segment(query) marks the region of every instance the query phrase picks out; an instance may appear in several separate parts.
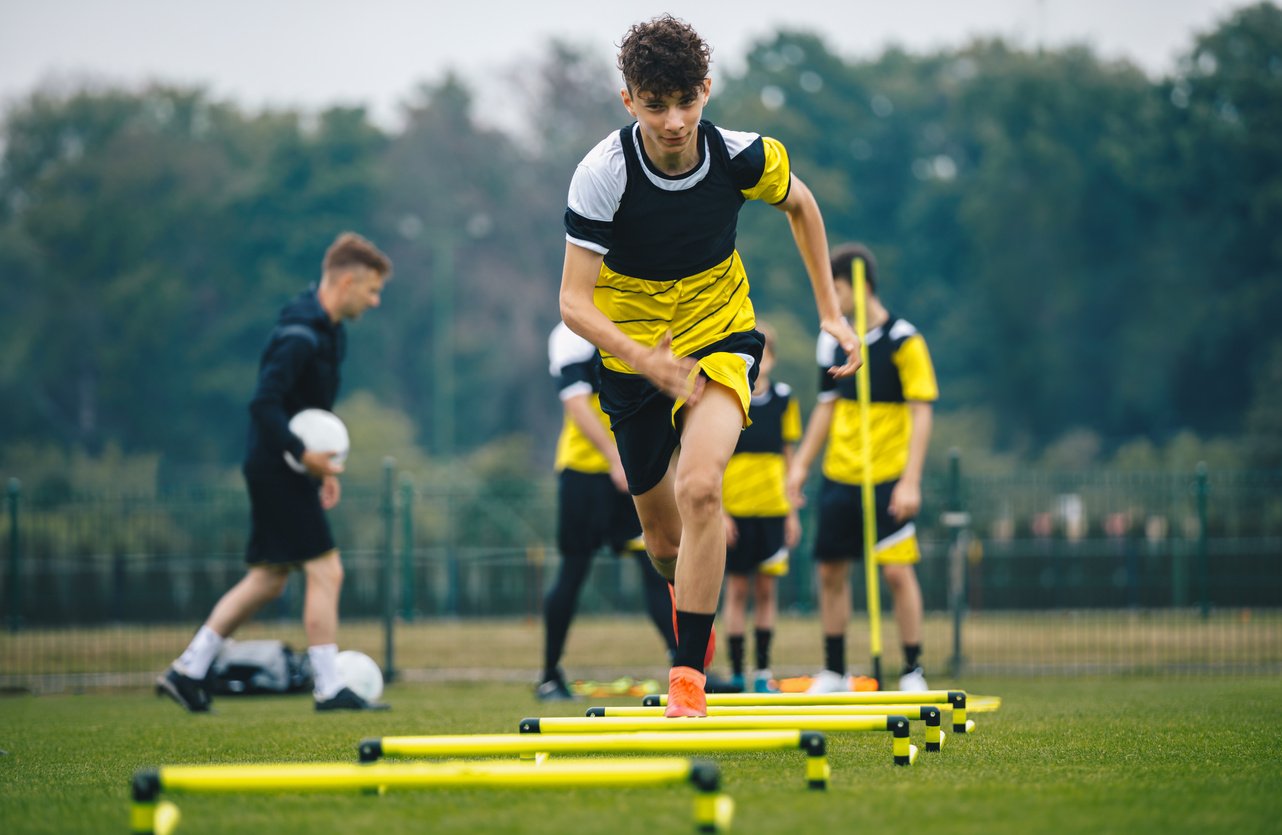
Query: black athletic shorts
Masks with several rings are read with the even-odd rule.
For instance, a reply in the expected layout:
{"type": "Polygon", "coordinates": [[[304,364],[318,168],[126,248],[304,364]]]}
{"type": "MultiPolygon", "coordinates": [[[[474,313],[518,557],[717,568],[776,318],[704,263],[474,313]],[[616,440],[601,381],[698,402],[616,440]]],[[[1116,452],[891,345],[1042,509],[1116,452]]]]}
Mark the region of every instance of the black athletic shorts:
{"type": "Polygon", "coordinates": [[[785,517],[734,517],[738,535],[735,546],[727,546],[726,573],[743,576],[755,573],[765,561],[778,554],[784,548],[785,532],[785,517]]]}
{"type": "Polygon", "coordinates": [[[590,555],[606,544],[616,553],[640,549],[642,530],[631,495],[617,490],[608,473],[585,473],[567,469],[560,473],[558,485],[559,510],[558,519],[558,548],[563,555],[590,555]]]}
{"type": "MultiPolygon", "coordinates": [[[[622,465],[626,474],[630,492],[634,495],[644,494],[658,484],[666,474],[673,454],[679,444],[679,435],[673,425],[672,412],[675,401],[652,385],[645,377],[637,374],[625,374],[604,368],[601,377],[600,405],[610,419],[622,465]]],[[[760,332],[753,330],[733,334],[689,355],[699,359],[714,353],[744,354],[751,358],[747,384],[749,392],[756,383],[765,339],[760,332]]]]}
{"type": "Polygon", "coordinates": [[[326,514],[320,502],[319,481],[300,474],[261,475],[245,473],[251,512],[250,536],[245,559],[249,565],[286,565],[299,563],[324,555],[336,547],[326,514]]]}
{"type": "MultiPolygon", "coordinates": [[[[821,486],[818,526],[814,548],[814,558],[821,562],[863,558],[864,546],[862,491],[860,486],[832,481],[825,477],[821,486]]],[[[891,494],[898,481],[892,480],[874,486],[874,497],[876,528],[874,540],[879,563],[911,563],[919,560],[914,520],[899,522],[890,515],[888,507],[891,494]]]]}

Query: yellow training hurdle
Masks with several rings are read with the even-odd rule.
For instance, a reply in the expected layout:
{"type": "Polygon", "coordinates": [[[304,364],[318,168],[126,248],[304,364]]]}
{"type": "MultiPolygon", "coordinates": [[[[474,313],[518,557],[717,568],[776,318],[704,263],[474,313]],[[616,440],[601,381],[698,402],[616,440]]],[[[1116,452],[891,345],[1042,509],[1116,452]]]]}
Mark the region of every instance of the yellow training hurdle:
{"type": "Polygon", "coordinates": [[[661,731],[624,733],[520,734],[416,736],[386,737],[361,741],[359,751],[361,762],[374,762],[383,757],[438,757],[515,755],[538,758],[541,764],[549,754],[626,753],[670,754],[700,754],[720,752],[782,750],[799,749],[806,754],[806,778],[809,788],[826,789],[830,775],[825,736],[817,731],[783,730],[661,731]]]}
{"type": "Polygon", "coordinates": [[[134,835],[171,835],[182,818],[173,802],[161,799],[162,793],[256,793],[385,791],[395,789],[439,789],[469,787],[552,789],[565,788],[654,786],[687,783],[696,788],[694,819],[699,833],[728,831],[733,813],[733,800],[720,792],[720,771],[715,762],[673,757],[621,759],[595,758],[550,762],[533,769],[528,763],[495,761],[428,763],[214,765],[192,766],[165,766],[137,771],[132,782],[131,831],[134,835]]]}
{"type": "Polygon", "coordinates": [[[903,715],[845,716],[824,715],[805,716],[714,716],[686,719],[669,719],[661,717],[559,717],[525,718],[519,723],[518,730],[522,734],[562,733],[619,733],[655,731],[696,732],[719,730],[746,730],[785,729],[832,732],[890,732],[893,738],[893,760],[896,765],[910,765],[917,757],[917,749],[909,740],[909,720],[903,715]]]}

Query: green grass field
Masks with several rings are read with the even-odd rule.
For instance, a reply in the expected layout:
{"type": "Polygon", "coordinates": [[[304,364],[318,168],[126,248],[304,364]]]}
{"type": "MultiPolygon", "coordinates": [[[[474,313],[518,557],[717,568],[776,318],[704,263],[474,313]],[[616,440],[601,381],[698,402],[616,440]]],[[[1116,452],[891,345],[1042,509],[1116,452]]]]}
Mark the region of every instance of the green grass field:
{"type": "MultiPolygon", "coordinates": [[[[1000,712],[975,715],[979,732],[964,739],[950,734],[942,753],[921,755],[910,769],[890,765],[890,740],[883,734],[830,735],[832,786],[823,793],[805,790],[799,752],[720,755],[726,789],[736,801],[735,833],[843,832],[869,828],[910,832],[1277,832],[1282,818],[1282,757],[1273,731],[1282,698],[1275,678],[1178,681],[1121,677],[1104,679],[967,680],[969,692],[1003,696],[1000,712]]],[[[514,732],[519,718],[532,715],[581,715],[587,701],[555,711],[535,702],[526,686],[489,684],[400,684],[388,689],[393,712],[373,715],[315,715],[307,696],[221,698],[216,716],[190,716],[145,692],[125,691],[67,696],[8,696],[0,702],[0,829],[7,833],[127,833],[130,776],[140,766],[163,764],[355,761],[357,742],[363,737],[429,733],[514,732]]],[[[691,832],[692,792],[682,787],[625,790],[495,791],[478,789],[392,793],[382,797],[357,795],[172,796],[184,813],[179,833],[438,833],[691,832]]]]}

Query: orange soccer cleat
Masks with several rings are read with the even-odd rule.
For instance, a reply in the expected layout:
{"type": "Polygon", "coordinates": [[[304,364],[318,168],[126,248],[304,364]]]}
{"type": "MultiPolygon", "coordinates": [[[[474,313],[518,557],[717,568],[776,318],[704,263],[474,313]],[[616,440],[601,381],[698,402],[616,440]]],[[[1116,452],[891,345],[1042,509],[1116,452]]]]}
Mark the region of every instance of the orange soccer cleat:
{"type": "Polygon", "coordinates": [[[691,667],[672,667],[669,676],[669,690],[665,718],[689,717],[705,717],[707,713],[707,703],[705,690],[706,676],[691,667]]]}

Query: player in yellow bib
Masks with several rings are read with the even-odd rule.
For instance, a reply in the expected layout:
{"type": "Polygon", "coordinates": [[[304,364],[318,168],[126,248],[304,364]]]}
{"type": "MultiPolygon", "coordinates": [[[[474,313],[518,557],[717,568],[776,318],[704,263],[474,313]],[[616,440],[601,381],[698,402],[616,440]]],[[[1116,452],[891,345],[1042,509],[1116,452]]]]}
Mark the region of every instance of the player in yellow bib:
{"type": "Polygon", "coordinates": [[[752,393],[751,406],[752,423],[741,434],[725,474],[723,494],[727,539],[726,588],[721,618],[728,637],[732,688],[762,693],[774,691],[770,660],[777,606],[777,577],[787,574],[790,552],[800,540],[801,530],[798,514],[785,493],[785,476],[801,433],[800,410],[789,386],[769,378],[774,365],[774,332],[759,320],[758,328],[766,337],[759,373],[752,393]],[[750,597],[753,603],[755,667],[751,683],[745,680],[745,653],[746,611],[750,597]]]}
{"type": "MultiPolygon", "coordinates": [[[[867,344],[871,461],[875,501],[875,557],[890,590],[905,660],[898,689],[923,691],[928,688],[920,664],[923,599],[914,566],[921,559],[913,523],[921,504],[921,476],[932,426],[932,403],[939,398],[935,375],[925,340],[912,324],[885,309],[876,292],[876,265],[871,252],[859,244],[840,246],[832,255],[832,270],[845,314],[853,313],[852,262],[857,259],[864,261],[867,286],[867,344]]],[[[788,476],[789,494],[797,504],[803,502],[801,490],[815,456],[826,445],[814,556],[818,566],[821,625],[824,637],[825,668],[812,681],[811,692],[823,693],[847,690],[845,633],[850,617],[850,562],[863,558],[861,408],[853,381],[833,380],[826,369],[845,360],[841,348],[825,334],[820,334],[816,354],[821,371],[820,394],[788,476]]]]}
{"type": "Polygon", "coordinates": [[[603,358],[601,405],[609,416],[652,561],[673,582],[678,647],[669,679],[668,716],[706,716],[704,668],[724,570],[725,534],[722,516],[722,477],[748,415],[762,344],[749,298],[748,278],[735,246],[738,211],[749,200],[763,200],[786,213],[816,299],[821,326],[851,357],[835,373],[852,376],[858,364],[858,340],[841,314],[831,278],[823,219],[812,193],[792,172],[782,143],[757,134],[726,130],[701,119],[711,91],[708,46],[689,25],[668,15],[632,26],[620,46],[619,65],[625,83],[621,101],[635,122],[603,139],[579,164],[570,185],[565,220],[567,242],[560,297],[562,318],[570,328],[597,346],[603,358]]]}
{"type": "Polygon", "coordinates": [[[558,510],[557,539],[560,558],[556,577],[544,600],[544,671],[535,695],[542,701],[568,700],[573,697],[559,665],[583,584],[587,578],[594,554],[606,545],[617,555],[637,556],[646,608],[671,656],[676,647],[666,582],[646,559],[641,527],[631,500],[608,421],[599,405],[600,358],[592,345],[559,322],[548,339],[549,366],[565,415],[556,450],[555,468],[558,473],[558,510]]]}

